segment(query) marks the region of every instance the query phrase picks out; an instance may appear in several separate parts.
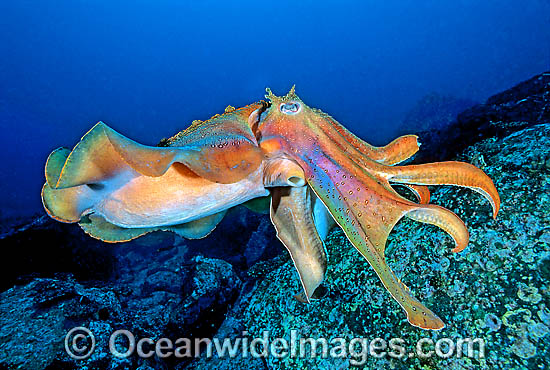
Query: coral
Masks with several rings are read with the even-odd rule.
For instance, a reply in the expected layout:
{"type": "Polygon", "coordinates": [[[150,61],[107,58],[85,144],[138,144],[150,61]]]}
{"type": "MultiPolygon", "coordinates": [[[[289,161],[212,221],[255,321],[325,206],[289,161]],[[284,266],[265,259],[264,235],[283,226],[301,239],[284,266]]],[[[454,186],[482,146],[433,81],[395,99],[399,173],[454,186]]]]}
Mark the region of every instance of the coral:
{"type": "MultiPolygon", "coordinates": [[[[538,292],[538,288],[537,288],[533,286],[528,286],[524,283],[520,283],[518,292],[517,293],[518,297],[522,300],[526,302],[528,302],[532,304],[536,304],[538,303],[542,300],[542,296],[538,292]]],[[[533,260],[527,260],[529,261],[524,261],[527,262],[533,262],[533,260]]]]}
{"type": "Polygon", "coordinates": [[[525,359],[529,359],[535,356],[537,352],[536,350],[536,346],[527,339],[523,337],[517,340],[512,346],[512,352],[519,357],[525,359]]]}
{"type": "Polygon", "coordinates": [[[486,327],[491,331],[496,331],[500,330],[502,323],[501,319],[497,316],[493,314],[486,314],[485,317],[484,322],[486,327]]]}

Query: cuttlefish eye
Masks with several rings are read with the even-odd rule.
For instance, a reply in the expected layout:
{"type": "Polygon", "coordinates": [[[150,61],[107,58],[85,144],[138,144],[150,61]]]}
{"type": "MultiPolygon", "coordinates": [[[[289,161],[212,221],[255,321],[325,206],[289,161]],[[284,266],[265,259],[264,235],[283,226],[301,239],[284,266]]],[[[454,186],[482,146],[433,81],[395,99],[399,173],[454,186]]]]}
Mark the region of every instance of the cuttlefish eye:
{"type": "Polygon", "coordinates": [[[293,101],[293,102],[282,103],[280,106],[280,111],[285,114],[292,115],[299,113],[301,109],[301,104],[298,102],[293,101]]]}

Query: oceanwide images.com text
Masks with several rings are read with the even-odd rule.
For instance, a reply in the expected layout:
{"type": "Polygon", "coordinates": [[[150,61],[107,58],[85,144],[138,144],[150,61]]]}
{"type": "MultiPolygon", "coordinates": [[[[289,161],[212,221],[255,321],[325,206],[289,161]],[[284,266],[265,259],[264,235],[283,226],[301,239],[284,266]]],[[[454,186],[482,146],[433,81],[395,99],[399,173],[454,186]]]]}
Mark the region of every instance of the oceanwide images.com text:
{"type": "MultiPolygon", "coordinates": [[[[290,330],[290,336],[282,337],[271,336],[269,330],[264,330],[261,337],[252,337],[245,330],[239,338],[179,338],[175,339],[163,338],[155,340],[148,338],[136,338],[129,330],[117,330],[110,335],[108,342],[108,350],[114,357],[123,358],[134,356],[145,358],[156,356],[160,358],[174,357],[179,358],[186,358],[204,356],[208,358],[215,357],[251,357],[255,358],[266,357],[283,358],[287,357],[300,358],[348,358],[351,365],[361,365],[366,363],[368,357],[379,358],[388,357],[398,359],[439,357],[437,358],[464,357],[481,359],[485,357],[485,342],[479,338],[440,338],[436,340],[429,338],[423,338],[412,344],[401,338],[382,339],[350,338],[343,337],[325,338],[300,337],[297,330],[290,330]]],[[[92,331],[84,327],[75,327],[68,332],[65,338],[65,349],[68,355],[77,360],[84,360],[92,356],[97,349],[96,339],[92,331]]]]}

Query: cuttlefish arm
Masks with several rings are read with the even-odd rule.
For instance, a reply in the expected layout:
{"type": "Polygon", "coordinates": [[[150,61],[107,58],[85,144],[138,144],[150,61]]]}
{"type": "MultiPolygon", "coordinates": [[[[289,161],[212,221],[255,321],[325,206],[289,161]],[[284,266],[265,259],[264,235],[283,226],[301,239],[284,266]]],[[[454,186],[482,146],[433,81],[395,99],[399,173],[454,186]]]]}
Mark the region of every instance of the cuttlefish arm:
{"type": "MultiPolygon", "coordinates": [[[[444,325],[441,319],[412,295],[410,291],[399,279],[386,263],[385,256],[385,248],[388,235],[400,218],[411,212],[418,212],[429,207],[438,207],[427,205],[419,205],[401,199],[377,183],[377,181],[360,172],[360,168],[354,168],[352,163],[342,161],[341,164],[336,164],[328,158],[317,158],[314,167],[309,167],[305,174],[310,176],[308,182],[316,194],[325,204],[334,218],[354,247],[358,250],[374,269],[387,290],[406,312],[408,320],[412,325],[427,329],[441,329],[444,325]],[[328,174],[324,169],[329,169],[328,174]]],[[[441,208],[437,210],[452,219],[452,213],[441,208]]]]}
{"type": "Polygon", "coordinates": [[[468,188],[477,192],[486,198],[491,203],[493,219],[496,217],[500,208],[500,198],[498,192],[491,179],[480,169],[468,163],[454,161],[442,162],[403,166],[389,167],[375,170],[385,177],[391,182],[410,186],[441,185],[454,185],[468,188]]]}
{"type": "MultiPolygon", "coordinates": [[[[329,214],[306,183],[303,169],[294,161],[283,157],[271,156],[266,151],[267,157],[272,157],[266,161],[264,175],[264,185],[271,190],[269,209],[270,218],[277,232],[277,236],[289,252],[299,276],[303,291],[295,295],[296,299],[305,302],[317,297],[316,291],[324,279],[327,266],[327,256],[323,242],[331,228],[334,224],[329,214]]],[[[251,208],[255,210],[256,200],[246,202],[254,204],[251,208]]]]}
{"type": "MultiPolygon", "coordinates": [[[[332,142],[349,155],[358,161],[373,161],[385,165],[393,165],[402,162],[411,157],[419,150],[420,146],[417,135],[404,135],[395,139],[387,145],[380,147],[374,146],[364,141],[351,132],[332,117],[318,109],[306,107],[313,113],[322,119],[317,121],[319,130],[329,137],[332,142]]],[[[278,97],[273,94],[268,88],[266,98],[275,101],[278,97]]],[[[293,86],[287,96],[295,96],[295,86],[293,86]]]]}
{"type": "Polygon", "coordinates": [[[304,290],[304,294],[299,293],[294,296],[299,300],[309,302],[314,295],[315,291],[323,281],[327,266],[327,255],[321,238],[318,233],[313,216],[313,200],[311,196],[315,197],[308,186],[300,187],[277,187],[272,190],[272,196],[270,217],[277,231],[277,236],[288,250],[298,272],[302,286],[304,290]]]}
{"type": "Polygon", "coordinates": [[[431,195],[429,190],[427,186],[423,185],[409,184],[399,184],[401,185],[408,189],[416,196],[417,200],[420,204],[428,204],[430,201],[431,195]]]}
{"type": "MultiPolygon", "coordinates": [[[[357,148],[346,147],[340,139],[344,137],[339,131],[331,132],[332,123],[326,123],[326,116],[308,107],[292,91],[286,97],[268,96],[272,103],[258,129],[262,132],[260,146],[280,151],[297,161],[304,170],[308,184],[318,197],[325,205],[352,244],[365,258],[373,268],[390,294],[404,309],[411,324],[426,329],[441,329],[444,325],[443,321],[413,296],[408,288],[397,278],[385,261],[385,247],[388,235],[400,218],[407,216],[415,220],[436,225],[449,233],[455,241],[454,251],[461,251],[468,243],[468,232],[464,224],[454,213],[439,206],[414,203],[398,195],[391,187],[388,180],[400,184],[411,185],[422,202],[426,202],[429,194],[424,187],[433,183],[429,181],[416,181],[416,177],[421,176],[423,171],[414,171],[414,167],[391,167],[372,160],[359,152],[357,148]],[[414,175],[415,180],[408,181],[407,175],[414,175]]],[[[462,174],[455,174],[456,183],[480,188],[492,194],[493,190],[481,175],[467,183],[460,178],[462,174]]],[[[402,158],[411,153],[403,151],[402,158]]],[[[456,167],[455,171],[466,169],[456,167]]],[[[491,197],[496,204],[494,193],[491,197]]],[[[397,161],[391,159],[390,164],[397,161]]]]}
{"type": "Polygon", "coordinates": [[[167,142],[175,147],[151,147],[139,144],[123,136],[100,122],[87,133],[72,151],[62,147],[51,154],[46,165],[46,181],[42,193],[43,205],[50,216],[62,222],[79,222],[85,231],[102,240],[115,242],[129,240],[154,230],[170,230],[191,238],[202,237],[208,234],[222,218],[225,210],[253,198],[269,195],[264,186],[264,155],[257,145],[255,137],[249,126],[248,115],[258,107],[252,105],[213,118],[205,123],[206,129],[197,123],[167,142]]]}
{"type": "MultiPolygon", "coordinates": [[[[326,115],[327,122],[329,122],[333,133],[338,133],[344,140],[343,146],[351,146],[364,156],[378,163],[386,165],[395,165],[408,159],[418,152],[420,145],[418,142],[418,136],[414,135],[404,135],[397,138],[388,144],[382,147],[374,146],[362,140],[352,133],[330,116],[326,115]]],[[[324,131],[334,140],[339,143],[341,141],[337,139],[335,140],[336,135],[330,133],[331,130],[324,131]]]]}

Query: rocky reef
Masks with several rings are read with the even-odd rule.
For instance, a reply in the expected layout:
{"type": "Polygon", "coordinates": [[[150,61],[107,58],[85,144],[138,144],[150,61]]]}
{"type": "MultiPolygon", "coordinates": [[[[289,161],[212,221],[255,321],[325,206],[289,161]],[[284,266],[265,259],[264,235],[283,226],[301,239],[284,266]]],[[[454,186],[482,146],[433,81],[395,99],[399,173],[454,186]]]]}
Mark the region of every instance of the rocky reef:
{"type": "Polygon", "coordinates": [[[387,343],[393,338],[403,338],[406,352],[404,358],[393,358],[370,353],[364,358],[356,348],[356,355],[324,358],[320,355],[309,358],[267,356],[259,359],[202,358],[187,369],[222,369],[245,368],[268,369],[336,369],[359,368],[408,369],[539,369],[548,366],[550,335],[550,193],[550,73],[544,73],[490,98],[486,104],[475,106],[460,115],[457,121],[449,125],[446,134],[442,131],[428,138],[428,155],[438,159],[455,159],[472,163],[480,167],[493,179],[502,199],[502,208],[496,221],[490,217],[490,208],[482,197],[467,190],[450,187],[432,189],[432,203],[451,209],[466,222],[470,232],[470,245],[459,254],[452,254],[453,240],[437,228],[402,219],[390,235],[386,255],[391,267],[416,296],[441,316],[448,326],[437,333],[422,331],[409,325],[400,307],[390,299],[375,273],[348,241],[340,229],[335,228],[328,239],[329,266],[325,283],[326,296],[308,305],[295,301],[293,294],[301,288],[291,260],[284,254],[276,258],[271,265],[261,265],[266,278],[258,282],[254,289],[240,297],[217,334],[219,338],[260,337],[267,331],[271,340],[284,337],[289,343],[293,334],[299,338],[346,338],[349,343],[355,338],[384,339],[387,343]],[[485,343],[484,356],[477,352],[471,357],[452,355],[448,358],[421,358],[416,353],[416,344],[423,338],[429,338],[432,344],[443,338],[443,342],[476,337],[485,343]],[[448,134],[451,138],[449,146],[444,139],[448,134]]]}
{"type": "Polygon", "coordinates": [[[422,132],[443,131],[447,130],[449,125],[454,124],[458,115],[464,111],[478,104],[477,102],[469,99],[455,97],[432,92],[422,97],[414,106],[411,110],[406,113],[404,118],[397,129],[396,135],[404,135],[413,132],[422,132]]]}
{"type": "MultiPolygon", "coordinates": [[[[396,369],[492,369],[545,368],[549,357],[550,304],[550,124],[542,124],[522,130],[502,139],[487,139],[469,148],[458,159],[480,164],[493,179],[502,196],[502,209],[496,221],[491,218],[489,207],[482,198],[467,191],[449,187],[434,191],[432,203],[451,208],[468,224],[471,239],[468,248],[457,254],[452,254],[453,240],[437,228],[402,219],[390,236],[386,255],[392,268],[419,298],[442,317],[447,325],[443,330],[435,332],[422,331],[409,325],[400,307],[391,300],[372,269],[347,240],[341,230],[334,230],[328,240],[329,266],[325,287],[329,292],[320,300],[305,306],[291,297],[300,287],[292,262],[284,255],[279,257],[274,269],[237,303],[218,334],[221,339],[236,334],[234,329],[246,330],[250,338],[262,337],[264,330],[268,330],[271,338],[290,338],[292,330],[297,330],[298,337],[329,338],[343,337],[350,341],[354,338],[384,339],[403,338],[407,344],[407,353],[414,353],[416,344],[421,338],[430,338],[434,343],[443,338],[481,338],[485,344],[485,356],[422,359],[415,356],[402,359],[380,358],[369,355],[364,364],[369,368],[396,369]]],[[[256,364],[259,369],[337,369],[360,368],[361,358],[350,356],[343,358],[276,358],[272,356],[256,364]]],[[[232,369],[235,364],[224,359],[203,359],[191,368],[208,369],[232,369]]],[[[251,361],[240,359],[243,368],[251,361]]]]}
{"type": "Polygon", "coordinates": [[[491,97],[485,103],[475,105],[459,114],[453,122],[441,128],[434,127],[418,133],[423,146],[421,151],[415,159],[419,162],[450,160],[470,146],[484,139],[493,137],[502,138],[514,132],[533,125],[546,123],[550,122],[550,72],[545,72],[491,97]]]}
{"type": "Polygon", "coordinates": [[[137,337],[158,338],[211,338],[223,321],[227,312],[250,281],[245,271],[260,260],[268,260],[281,253],[283,248],[277,240],[268,216],[255,214],[243,209],[233,209],[228,216],[210,236],[211,240],[185,240],[170,233],[154,233],[131,242],[114,245],[101,242],[88,237],[78,226],[58,223],[43,216],[15,228],[0,236],[0,244],[8,257],[2,260],[2,292],[0,296],[0,369],[134,369],[144,363],[142,369],[167,369],[176,366],[174,359],[151,359],[142,361],[136,356],[126,359],[118,359],[110,354],[108,341],[111,334],[121,328],[131,331],[137,337]],[[64,337],[70,329],[79,326],[91,329],[96,341],[94,354],[85,360],[76,360],[68,356],[64,348],[64,337]]]}
{"type": "MultiPolygon", "coordinates": [[[[330,260],[322,298],[305,305],[292,297],[301,287],[292,262],[276,238],[268,217],[235,208],[207,240],[188,241],[167,233],[156,233],[122,245],[107,245],[85,236],[77,227],[52,222],[43,216],[3,233],[0,242],[6,255],[2,262],[2,283],[0,297],[0,369],[339,369],[370,368],[393,369],[541,369],[549,366],[550,350],[550,215],[550,73],[541,74],[464,112],[444,131],[419,134],[424,158],[465,160],[480,167],[493,179],[503,201],[497,220],[491,218],[489,205],[482,197],[468,190],[450,187],[432,188],[432,203],[442,205],[458,214],[466,223],[470,232],[470,245],[457,255],[452,253],[453,240],[438,228],[403,219],[390,235],[386,253],[390,266],[421,301],[439,315],[448,325],[438,332],[420,330],[409,325],[400,307],[389,296],[372,269],[347,240],[339,228],[332,231],[326,242],[330,260]],[[109,336],[117,329],[129,330],[138,338],[228,338],[251,341],[268,335],[270,340],[300,338],[340,338],[347,341],[401,338],[405,353],[399,358],[363,350],[364,341],[355,341],[353,350],[331,356],[311,355],[311,345],[307,357],[262,355],[260,341],[256,347],[260,354],[222,358],[194,349],[185,357],[118,358],[109,353],[109,336]],[[64,350],[64,337],[72,327],[83,326],[94,332],[96,351],[83,361],[70,358],[64,350]],[[426,351],[441,340],[446,356],[419,356],[415,349],[420,340],[429,340],[426,351]],[[473,357],[456,355],[459,338],[479,338],[485,346],[474,345],[473,357]]],[[[128,343],[117,343],[123,353],[128,343]]]]}

